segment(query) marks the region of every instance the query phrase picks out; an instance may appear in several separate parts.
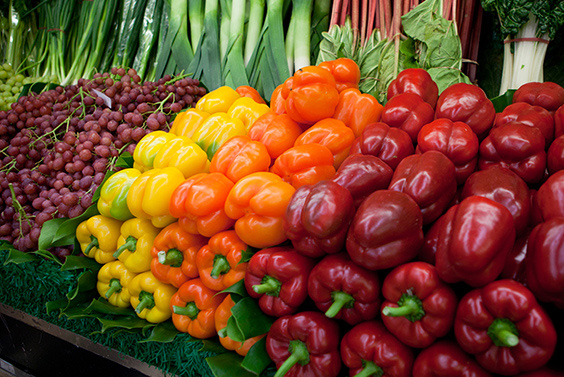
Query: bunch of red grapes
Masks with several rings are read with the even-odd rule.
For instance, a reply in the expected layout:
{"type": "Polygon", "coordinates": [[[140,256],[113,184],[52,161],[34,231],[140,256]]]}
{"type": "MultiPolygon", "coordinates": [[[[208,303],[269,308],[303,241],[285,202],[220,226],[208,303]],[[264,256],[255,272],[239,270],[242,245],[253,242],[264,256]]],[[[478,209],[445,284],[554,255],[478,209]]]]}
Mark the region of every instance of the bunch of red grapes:
{"type": "MultiPolygon", "coordinates": [[[[206,92],[198,81],[184,76],[166,76],[156,82],[142,82],[134,69],[112,68],[111,73],[95,74],[92,80],[80,79],[77,84],[20,97],[9,111],[0,111],[0,239],[11,243],[20,251],[36,251],[42,225],[52,218],[73,218],[82,214],[92,203],[93,194],[102,182],[108,170],[120,170],[115,165],[119,155],[125,151],[132,154],[137,142],[148,133],[157,130],[168,130],[172,115],[196,103],[206,92]]],[[[71,247],[58,247],[49,250],[62,259],[72,251],[71,247]]]]}

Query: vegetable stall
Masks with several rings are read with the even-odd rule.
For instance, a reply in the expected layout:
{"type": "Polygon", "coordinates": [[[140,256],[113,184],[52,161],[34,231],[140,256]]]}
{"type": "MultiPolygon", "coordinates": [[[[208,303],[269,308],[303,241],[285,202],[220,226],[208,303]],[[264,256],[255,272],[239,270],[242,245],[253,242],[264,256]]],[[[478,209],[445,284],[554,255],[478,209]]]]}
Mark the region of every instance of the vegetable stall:
{"type": "MultiPolygon", "coordinates": [[[[103,356],[93,363],[121,375],[237,376],[521,376],[564,376],[564,246],[564,63],[562,59],[564,8],[563,0],[511,1],[477,0],[150,0],[126,1],[10,0],[0,4],[0,284],[0,312],[8,339],[22,328],[18,319],[78,347],[79,351],[103,356]]],[[[1,340],[0,367],[15,376],[14,364],[26,370],[25,357],[1,353],[12,340],[1,340]]],[[[80,365],[60,360],[69,376],[80,365]]],[[[27,366],[32,375],[48,369],[45,364],[27,366]]]]}

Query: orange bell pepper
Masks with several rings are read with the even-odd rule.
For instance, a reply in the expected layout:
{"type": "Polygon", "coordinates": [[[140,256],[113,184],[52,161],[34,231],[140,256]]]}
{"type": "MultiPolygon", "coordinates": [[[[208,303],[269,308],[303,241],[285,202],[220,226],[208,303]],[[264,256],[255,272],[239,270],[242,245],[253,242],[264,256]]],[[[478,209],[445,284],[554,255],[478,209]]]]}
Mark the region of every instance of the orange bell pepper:
{"type": "Polygon", "coordinates": [[[317,143],[293,146],[278,157],[271,168],[271,172],[281,177],[285,181],[289,183],[296,189],[304,185],[312,185],[324,179],[331,179],[336,173],[332,151],[327,147],[317,143]]]}
{"type": "Polygon", "coordinates": [[[349,88],[354,88],[358,89],[358,85],[360,80],[361,74],[360,69],[354,60],[347,58],[339,58],[334,60],[322,62],[318,66],[327,70],[334,76],[336,83],[336,87],[339,92],[349,88]]]}
{"type": "Polygon", "coordinates": [[[268,172],[259,172],[247,176],[240,180],[234,185],[225,202],[225,212],[231,219],[236,219],[235,230],[241,240],[252,247],[263,248],[278,245],[287,239],[283,226],[286,208],[295,190],[290,184],[285,182],[278,175],[268,172]]]}
{"type": "Polygon", "coordinates": [[[285,82],[277,86],[271,95],[270,104],[271,111],[277,114],[283,114],[286,112],[284,104],[286,99],[282,95],[282,91],[290,90],[293,84],[293,77],[289,77],[285,82]]]}
{"type": "Polygon", "coordinates": [[[248,245],[242,241],[234,230],[229,230],[219,233],[211,237],[206,245],[198,250],[196,261],[200,278],[205,286],[212,290],[221,291],[242,280],[245,275],[248,263],[246,262],[241,262],[243,256],[242,252],[248,249],[248,245]]]}
{"type": "Polygon", "coordinates": [[[256,102],[260,104],[266,104],[265,100],[264,100],[256,89],[250,86],[246,85],[243,85],[236,88],[236,92],[242,97],[248,97],[252,99],[256,102]]]}
{"type": "Polygon", "coordinates": [[[196,255],[199,249],[207,243],[207,238],[200,235],[191,234],[183,230],[177,221],[162,229],[154,240],[151,253],[152,257],[150,268],[156,278],[161,282],[172,285],[177,288],[189,280],[199,276],[196,264],[196,255]]]}
{"type": "Polygon", "coordinates": [[[336,119],[328,118],[318,122],[301,134],[295,142],[295,146],[316,143],[326,146],[330,150],[333,155],[333,164],[336,170],[349,154],[352,144],[355,139],[354,132],[341,121],[336,119]]]}
{"type": "Polygon", "coordinates": [[[172,311],[172,321],[176,329],[181,332],[187,333],[195,338],[202,339],[208,338],[217,334],[215,326],[215,313],[217,308],[225,298],[225,294],[218,294],[204,285],[200,279],[196,278],[185,282],[172,297],[170,301],[170,307],[172,311]]]}
{"type": "Polygon", "coordinates": [[[369,94],[363,94],[357,89],[351,88],[345,90],[340,93],[339,102],[332,117],[343,121],[346,125],[352,129],[356,137],[360,136],[365,127],[369,124],[379,121],[384,107],[379,103],[375,97],[369,94]]]}
{"type": "Polygon", "coordinates": [[[271,163],[271,158],[265,145],[259,141],[254,141],[248,136],[235,136],[222,145],[218,150],[212,159],[210,167],[210,173],[217,172],[222,173],[230,179],[234,183],[245,176],[255,172],[264,171],[268,171],[271,163]]]}
{"type": "Polygon", "coordinates": [[[170,201],[169,208],[171,215],[178,219],[180,227],[190,234],[200,234],[206,237],[210,237],[217,233],[232,227],[235,221],[225,215],[224,208],[225,201],[230,191],[233,186],[233,182],[223,174],[218,172],[212,173],[203,173],[192,176],[179,185],[173,193],[170,201]]]}
{"type": "Polygon", "coordinates": [[[232,316],[231,309],[235,304],[230,294],[226,296],[222,302],[217,308],[215,312],[215,326],[219,336],[219,341],[224,348],[235,352],[242,356],[246,356],[250,348],[259,340],[263,338],[266,334],[261,335],[248,339],[243,342],[238,342],[233,340],[226,335],[226,329],[228,320],[232,316]]]}
{"type": "Polygon", "coordinates": [[[300,126],[286,114],[277,114],[274,112],[269,112],[260,117],[249,130],[247,135],[253,140],[262,142],[265,145],[272,160],[274,160],[281,154],[288,149],[294,146],[295,141],[303,131],[300,126]]]}
{"type": "Polygon", "coordinates": [[[281,91],[281,95],[284,99],[285,112],[294,120],[299,123],[311,125],[323,119],[332,117],[339,102],[339,92],[337,91],[334,77],[325,69],[315,66],[308,66],[297,71],[294,75],[291,84],[284,83],[281,91]]]}

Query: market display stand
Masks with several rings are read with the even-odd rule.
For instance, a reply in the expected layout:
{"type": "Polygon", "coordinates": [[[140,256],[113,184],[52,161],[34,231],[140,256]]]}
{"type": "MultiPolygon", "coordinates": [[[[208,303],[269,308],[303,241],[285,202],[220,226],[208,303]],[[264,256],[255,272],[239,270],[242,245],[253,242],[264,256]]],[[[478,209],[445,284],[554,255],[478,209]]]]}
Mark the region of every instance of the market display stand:
{"type": "Polygon", "coordinates": [[[6,305],[0,303],[0,377],[11,376],[21,377],[36,376],[65,376],[76,375],[79,370],[81,376],[97,376],[102,375],[128,377],[146,376],[155,377],[166,376],[163,372],[143,362],[93,342],[86,338],[6,305]]]}

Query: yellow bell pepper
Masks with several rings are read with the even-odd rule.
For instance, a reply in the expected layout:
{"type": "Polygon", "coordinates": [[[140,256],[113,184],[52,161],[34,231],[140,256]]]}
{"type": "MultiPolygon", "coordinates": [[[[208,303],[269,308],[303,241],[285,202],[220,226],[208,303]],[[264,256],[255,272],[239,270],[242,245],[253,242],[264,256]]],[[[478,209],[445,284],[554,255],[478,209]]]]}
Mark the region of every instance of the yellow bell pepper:
{"type": "Polygon", "coordinates": [[[222,144],[234,136],[246,135],[247,130],[244,124],[240,119],[234,118],[230,118],[226,113],[221,112],[213,114],[204,121],[192,136],[192,139],[207,153],[209,161],[222,144]]]}
{"type": "Polygon", "coordinates": [[[113,254],[116,250],[122,222],[112,218],[99,215],[91,217],[78,225],[76,232],[76,236],[82,251],[85,256],[95,259],[99,264],[104,264],[114,260],[113,254]]]}
{"type": "Polygon", "coordinates": [[[150,270],[150,266],[152,258],[151,252],[153,245],[153,241],[160,231],[160,229],[153,226],[150,220],[134,218],[123,223],[120,230],[120,234],[117,240],[117,249],[113,256],[121,261],[129,271],[139,273],[150,270]]]}
{"type": "Polygon", "coordinates": [[[176,293],[177,289],[171,285],[166,284],[161,282],[153,275],[151,271],[147,271],[136,276],[129,282],[129,291],[131,295],[130,303],[140,318],[145,319],[149,322],[154,323],[158,323],[163,322],[171,318],[172,314],[170,303],[172,296],[176,293]]]}
{"type": "Polygon", "coordinates": [[[195,108],[191,108],[183,112],[178,113],[170,129],[169,133],[179,136],[185,136],[191,138],[194,133],[199,127],[211,114],[204,111],[199,110],[195,108]]]}
{"type": "Polygon", "coordinates": [[[127,197],[127,205],[131,213],[137,218],[150,220],[156,228],[163,228],[177,220],[169,213],[169,203],[173,192],[185,179],[183,174],[177,167],[165,167],[167,168],[153,169],[142,174],[134,181],[129,190],[127,197]]]}
{"type": "Polygon", "coordinates": [[[164,145],[157,154],[153,162],[154,169],[164,168],[172,166],[178,168],[182,173],[185,179],[199,173],[205,173],[209,172],[210,162],[207,157],[207,155],[200,146],[193,142],[190,138],[183,136],[176,136],[164,145]]]}
{"type": "Polygon", "coordinates": [[[141,173],[138,169],[130,168],[118,172],[109,177],[103,185],[100,192],[100,197],[97,203],[98,210],[103,216],[110,217],[121,221],[125,221],[133,217],[127,206],[127,196],[131,185],[141,173]]]}
{"type": "Polygon", "coordinates": [[[269,112],[270,108],[265,104],[260,104],[256,102],[252,99],[248,97],[241,97],[234,102],[231,106],[227,112],[227,115],[232,118],[236,118],[241,120],[245,126],[246,130],[248,131],[257,119],[261,116],[269,112]]]}
{"type": "Polygon", "coordinates": [[[135,148],[133,155],[134,163],[133,168],[137,169],[142,173],[153,168],[153,162],[157,154],[161,149],[166,144],[175,137],[175,135],[159,130],[147,134],[139,141],[135,148]]]}
{"type": "Polygon", "coordinates": [[[198,101],[196,105],[196,109],[212,114],[220,112],[226,113],[234,102],[241,97],[235,90],[230,87],[226,86],[222,86],[210,92],[205,95],[198,101]]]}
{"type": "Polygon", "coordinates": [[[124,308],[130,306],[130,301],[131,295],[128,289],[129,283],[136,275],[136,274],[128,270],[122,262],[117,260],[104,264],[98,272],[97,289],[101,297],[106,298],[111,305],[124,308]]]}

